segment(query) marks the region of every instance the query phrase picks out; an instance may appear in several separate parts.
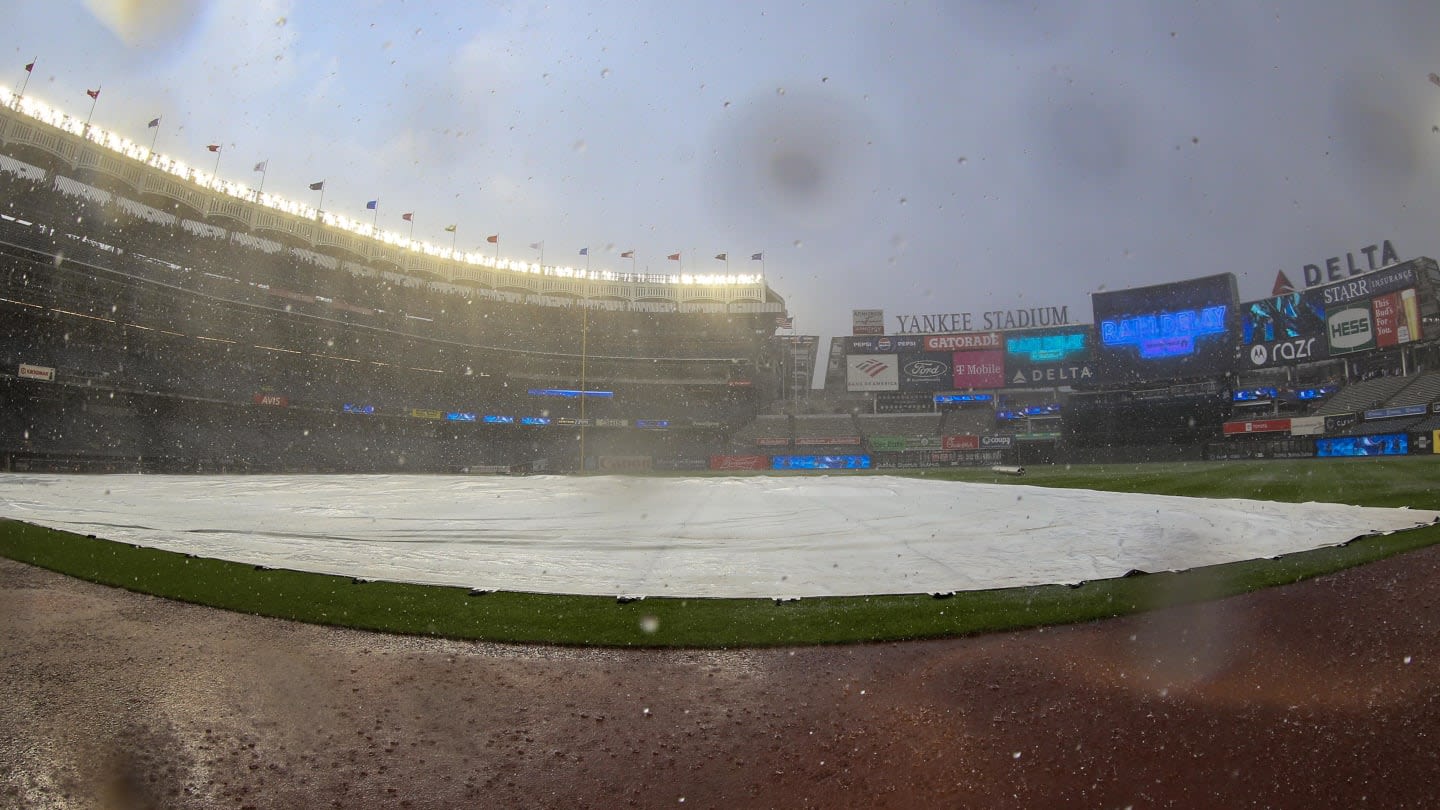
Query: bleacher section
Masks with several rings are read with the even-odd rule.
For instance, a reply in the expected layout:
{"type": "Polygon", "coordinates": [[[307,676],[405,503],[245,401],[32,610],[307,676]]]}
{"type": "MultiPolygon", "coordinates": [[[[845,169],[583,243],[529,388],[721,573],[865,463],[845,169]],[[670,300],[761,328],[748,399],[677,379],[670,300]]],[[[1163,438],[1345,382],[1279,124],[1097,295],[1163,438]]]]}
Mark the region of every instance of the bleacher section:
{"type": "Polygon", "coordinates": [[[1419,376],[1383,403],[1382,407],[1401,407],[1427,405],[1440,400],[1440,372],[1431,372],[1419,376]]]}
{"type": "Polygon", "coordinates": [[[1327,416],[1360,412],[1379,407],[1412,382],[1414,378],[1402,377],[1381,377],[1376,379],[1354,383],[1344,388],[1331,397],[1312,413],[1316,416],[1327,416]]]}
{"type": "Polygon", "coordinates": [[[875,436],[898,437],[916,437],[941,435],[942,415],[928,412],[927,414],[906,414],[880,415],[862,414],[856,416],[856,424],[863,438],[868,439],[875,436]]]}
{"type": "MultiPolygon", "coordinates": [[[[235,218],[204,218],[204,205],[175,205],[98,173],[71,176],[72,164],[50,161],[42,168],[9,155],[0,162],[0,394],[8,408],[0,427],[0,466],[65,460],[64,468],[86,469],[86,458],[156,469],[303,469],[436,471],[564,458],[561,470],[603,461],[602,456],[653,458],[657,465],[695,466],[776,396],[779,353],[773,340],[775,299],[763,305],[728,303],[724,288],[705,301],[673,281],[543,278],[503,269],[465,270],[450,262],[443,277],[424,271],[435,262],[389,262],[394,250],[327,252],[323,226],[311,221],[304,240],[272,229],[252,234],[235,218]],[[44,381],[20,378],[21,365],[43,368],[44,381]]],[[[335,234],[336,244],[358,245],[354,236],[335,234]]]]}
{"type": "Polygon", "coordinates": [[[980,435],[992,433],[996,431],[994,412],[987,409],[959,409],[947,411],[943,414],[943,419],[940,430],[941,435],[980,435]]]}
{"type": "Polygon", "coordinates": [[[793,440],[794,434],[790,415],[759,415],[736,431],[732,438],[731,445],[738,451],[752,452],[758,447],[788,446],[793,440]]]}

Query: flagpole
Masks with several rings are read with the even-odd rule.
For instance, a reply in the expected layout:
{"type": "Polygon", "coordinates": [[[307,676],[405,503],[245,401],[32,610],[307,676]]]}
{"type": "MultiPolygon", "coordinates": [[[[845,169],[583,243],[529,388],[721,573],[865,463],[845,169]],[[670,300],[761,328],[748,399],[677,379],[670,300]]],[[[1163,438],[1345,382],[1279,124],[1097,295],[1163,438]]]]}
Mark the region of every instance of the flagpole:
{"type": "Polygon", "coordinates": [[[409,241],[413,242],[413,235],[414,223],[413,217],[408,220],[410,225],[409,232],[409,241]]]}
{"type": "Polygon", "coordinates": [[[155,127],[155,132],[152,138],[152,145],[150,151],[152,156],[155,152],[156,146],[158,142],[158,136],[160,128],[158,122],[155,127]]]}
{"type": "Polygon", "coordinates": [[[458,237],[458,227],[451,230],[452,236],[452,254],[454,253],[457,239],[458,237]]]}
{"type": "Polygon", "coordinates": [[[93,113],[98,103],[98,98],[103,87],[103,85],[97,87],[92,96],[92,105],[86,120],[84,130],[87,136],[90,128],[91,121],[93,117],[93,113]]]}
{"type": "Polygon", "coordinates": [[[257,190],[257,201],[262,191],[268,170],[268,159],[267,159],[261,163],[261,170],[262,178],[259,187],[257,190]]]}
{"type": "Polygon", "coordinates": [[[212,172],[212,176],[218,176],[218,168],[221,156],[223,152],[223,146],[216,149],[216,157],[214,169],[212,172]]]}
{"type": "Polygon", "coordinates": [[[372,217],[372,231],[376,228],[378,221],[378,200],[376,200],[376,205],[374,209],[373,209],[375,213],[372,217]]]}
{"type": "Polygon", "coordinates": [[[323,202],[325,189],[324,185],[324,181],[321,182],[319,205],[317,208],[317,214],[323,213],[323,202]]]}
{"type": "Polygon", "coordinates": [[[587,426],[586,405],[588,383],[587,375],[588,339],[588,299],[583,302],[587,305],[582,308],[582,348],[581,357],[582,363],[580,381],[580,405],[579,468],[578,472],[583,475],[585,471],[585,442],[587,426]]]}
{"type": "Polygon", "coordinates": [[[33,72],[33,67],[38,61],[38,55],[27,65],[26,74],[22,82],[22,86],[17,97],[23,97],[28,86],[29,79],[33,72]]]}

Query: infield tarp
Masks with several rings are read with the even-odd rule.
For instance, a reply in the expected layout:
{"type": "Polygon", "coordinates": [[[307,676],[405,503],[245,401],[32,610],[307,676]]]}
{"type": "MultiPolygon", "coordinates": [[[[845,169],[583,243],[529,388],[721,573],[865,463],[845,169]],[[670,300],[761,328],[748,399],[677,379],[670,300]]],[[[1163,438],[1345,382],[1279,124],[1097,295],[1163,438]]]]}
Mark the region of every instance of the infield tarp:
{"type": "Polygon", "coordinates": [[[364,578],[515,591],[610,595],[721,597],[796,597],[957,591],[1084,581],[1121,576],[1132,570],[1159,572],[1289,553],[1343,543],[1364,534],[1409,528],[1435,520],[1436,512],[1328,504],[1206,499],[922,480],[886,476],[729,478],[370,476],[79,476],[0,474],[0,516],[140,545],[259,565],[364,578]]]}

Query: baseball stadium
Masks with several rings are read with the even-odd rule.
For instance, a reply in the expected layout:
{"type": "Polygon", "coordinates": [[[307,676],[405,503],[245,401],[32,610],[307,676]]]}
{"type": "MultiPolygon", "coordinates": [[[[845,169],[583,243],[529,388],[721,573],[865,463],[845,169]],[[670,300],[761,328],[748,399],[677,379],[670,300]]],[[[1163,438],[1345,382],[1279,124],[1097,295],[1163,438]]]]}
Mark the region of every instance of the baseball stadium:
{"type": "Polygon", "coordinates": [[[4,90],[0,124],[0,542],[10,716],[24,720],[0,739],[0,803],[9,806],[661,806],[967,806],[979,803],[1171,806],[1353,802],[1422,806],[1440,771],[1426,736],[1440,730],[1434,675],[1440,602],[1440,266],[1384,247],[1312,285],[1242,302],[1233,273],[1094,293],[1092,313],[1048,313],[1026,328],[885,330],[883,313],[857,310],[850,336],[795,335],[785,299],[762,274],[643,274],[590,265],[561,267],[431,244],[205,172],[29,96],[4,90]],[[230,701],[227,691],[246,681],[264,685],[256,705],[230,701]],[[70,696],[110,725],[98,733],[66,708],[70,696]],[[1275,787],[1299,768],[1343,775],[1275,787]]]}

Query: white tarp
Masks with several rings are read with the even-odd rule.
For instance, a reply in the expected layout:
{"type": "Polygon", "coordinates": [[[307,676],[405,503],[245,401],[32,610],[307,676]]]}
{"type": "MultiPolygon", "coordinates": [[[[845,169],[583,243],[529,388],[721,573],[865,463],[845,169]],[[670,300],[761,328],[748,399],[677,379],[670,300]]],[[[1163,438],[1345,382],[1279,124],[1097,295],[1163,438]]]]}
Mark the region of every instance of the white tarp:
{"type": "Polygon", "coordinates": [[[735,478],[366,476],[82,476],[4,474],[0,476],[0,516],[141,545],[254,564],[356,577],[504,590],[584,594],[717,597],[799,597],[971,590],[1111,578],[1136,570],[1158,572],[1276,555],[1346,542],[1368,533],[1408,528],[1435,520],[1437,513],[1328,504],[1205,499],[921,480],[886,476],[824,477],[760,476],[735,478]]]}

